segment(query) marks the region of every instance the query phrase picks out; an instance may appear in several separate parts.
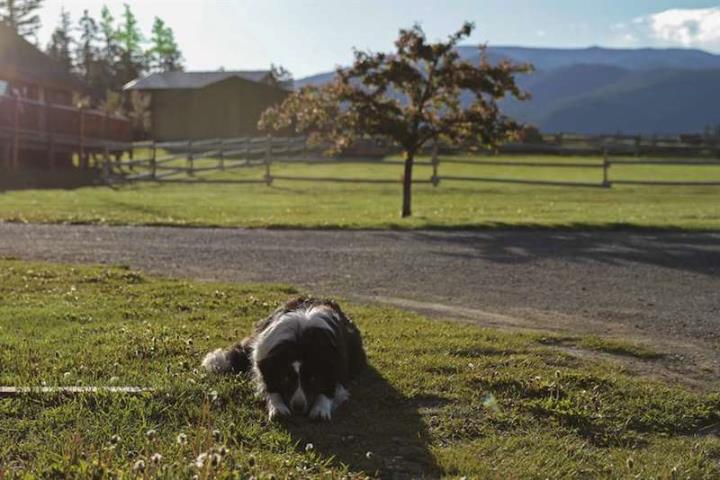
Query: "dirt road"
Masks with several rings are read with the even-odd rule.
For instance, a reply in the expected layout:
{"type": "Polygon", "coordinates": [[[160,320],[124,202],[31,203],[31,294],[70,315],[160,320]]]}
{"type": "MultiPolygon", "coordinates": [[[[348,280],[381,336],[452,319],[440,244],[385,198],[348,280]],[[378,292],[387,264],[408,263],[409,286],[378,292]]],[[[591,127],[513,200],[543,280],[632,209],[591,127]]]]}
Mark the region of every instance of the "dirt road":
{"type": "Polygon", "coordinates": [[[316,294],[342,295],[358,300],[383,302],[442,316],[461,318],[483,324],[650,338],[665,342],[702,344],[717,352],[720,344],[720,233],[519,231],[333,231],[206,229],[0,224],[0,255],[53,261],[125,264],[148,271],[176,276],[234,281],[280,282],[298,285],[316,294]]]}

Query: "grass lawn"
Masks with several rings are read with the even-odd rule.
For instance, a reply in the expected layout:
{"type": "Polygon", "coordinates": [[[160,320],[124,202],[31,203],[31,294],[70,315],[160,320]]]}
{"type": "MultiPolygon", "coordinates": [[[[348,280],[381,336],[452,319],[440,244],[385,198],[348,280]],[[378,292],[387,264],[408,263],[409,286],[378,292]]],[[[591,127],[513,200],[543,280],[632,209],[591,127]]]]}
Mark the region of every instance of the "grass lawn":
{"type": "MultiPolygon", "coordinates": [[[[414,186],[414,217],[400,220],[401,188],[399,182],[402,169],[400,165],[293,165],[273,165],[274,175],[332,176],[397,179],[399,184],[381,185],[277,181],[270,187],[260,184],[169,184],[141,183],[112,189],[107,187],[88,187],[71,190],[25,190],[0,192],[0,220],[28,222],[59,222],[212,226],[357,228],[465,228],[522,227],[611,228],[619,226],[647,228],[720,230],[720,187],[674,187],[616,186],[611,189],[535,186],[446,181],[435,187],[426,184],[414,186]]],[[[593,182],[601,183],[602,171],[593,169],[543,168],[445,164],[440,165],[440,174],[593,182]]],[[[698,180],[720,180],[720,166],[625,166],[616,165],[611,168],[611,179],[698,180]]],[[[261,178],[264,172],[260,167],[205,175],[197,178],[226,179],[261,178]]],[[[514,157],[525,161],[584,162],[601,162],[597,157],[514,157]]],[[[414,178],[428,180],[432,174],[429,166],[417,166],[414,178]]],[[[196,160],[196,167],[207,166],[211,160],[196,160]]]]}
{"type": "MultiPolygon", "coordinates": [[[[480,478],[719,478],[720,442],[716,434],[720,416],[720,394],[699,393],[630,376],[617,365],[580,359],[557,350],[552,344],[571,341],[528,334],[510,334],[449,322],[431,321],[417,315],[389,308],[343,304],[363,331],[371,368],[351,388],[352,398],[328,424],[296,419],[270,424],[247,379],[206,375],[196,369],[205,351],[237,340],[281,301],[298,292],[287,286],[202,283],[149,277],[121,267],[74,267],[0,259],[0,385],[135,385],[157,389],[140,395],[102,394],[38,394],[0,399],[0,478],[58,478],[99,476],[186,478],[330,478],[375,476],[400,478],[417,475],[480,478]]],[[[654,352],[593,338],[575,341],[581,347],[652,359],[654,352]]]]}

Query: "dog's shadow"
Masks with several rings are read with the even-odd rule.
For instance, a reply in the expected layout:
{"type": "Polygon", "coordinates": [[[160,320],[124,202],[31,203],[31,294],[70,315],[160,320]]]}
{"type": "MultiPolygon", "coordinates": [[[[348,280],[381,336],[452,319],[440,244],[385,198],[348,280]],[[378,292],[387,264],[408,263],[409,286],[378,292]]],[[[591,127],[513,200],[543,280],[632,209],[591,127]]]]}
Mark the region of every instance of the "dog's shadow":
{"type": "Polygon", "coordinates": [[[351,400],[338,408],[330,422],[313,422],[307,419],[293,417],[285,421],[284,425],[298,443],[298,448],[313,448],[321,455],[334,458],[334,462],[346,465],[353,472],[363,472],[369,475],[395,479],[427,477],[437,477],[438,468],[429,449],[429,435],[415,404],[390,385],[377,370],[369,366],[350,386],[351,400]]]}

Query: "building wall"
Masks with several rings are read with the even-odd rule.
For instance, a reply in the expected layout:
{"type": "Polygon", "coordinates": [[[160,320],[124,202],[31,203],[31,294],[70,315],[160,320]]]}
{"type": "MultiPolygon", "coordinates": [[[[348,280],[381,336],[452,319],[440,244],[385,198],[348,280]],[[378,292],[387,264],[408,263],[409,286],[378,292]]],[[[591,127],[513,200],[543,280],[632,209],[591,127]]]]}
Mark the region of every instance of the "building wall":
{"type": "Polygon", "coordinates": [[[160,90],[152,92],[152,128],[153,138],[158,141],[238,137],[248,135],[259,135],[257,123],[264,109],[280,102],[288,95],[286,91],[267,85],[249,81],[239,78],[231,78],[201,89],[189,90],[160,90]]]}

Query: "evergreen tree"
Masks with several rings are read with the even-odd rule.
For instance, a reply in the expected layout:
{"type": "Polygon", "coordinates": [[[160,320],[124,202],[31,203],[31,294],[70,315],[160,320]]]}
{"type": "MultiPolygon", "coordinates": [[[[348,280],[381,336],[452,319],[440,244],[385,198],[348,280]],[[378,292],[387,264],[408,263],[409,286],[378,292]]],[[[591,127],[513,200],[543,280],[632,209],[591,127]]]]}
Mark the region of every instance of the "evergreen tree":
{"type": "Polygon", "coordinates": [[[62,8],[58,25],[53,32],[49,43],[46,49],[46,53],[65,67],[68,72],[73,71],[72,45],[73,41],[71,35],[71,21],[69,12],[62,8]]]}
{"type": "Polygon", "coordinates": [[[182,55],[176,42],[172,28],[171,28],[161,19],[156,16],[152,27],[151,44],[151,48],[149,52],[149,63],[152,70],[161,72],[182,70],[182,55]]]}
{"type": "Polygon", "coordinates": [[[142,47],[143,37],[139,29],[137,20],[130,8],[128,4],[125,3],[122,23],[116,33],[116,37],[119,45],[119,59],[116,70],[118,79],[123,85],[128,82],[142,75],[145,69],[145,55],[142,47]]]}
{"type": "Polygon", "coordinates": [[[95,20],[89,14],[88,10],[84,10],[83,14],[78,23],[80,36],[76,46],[75,55],[78,73],[85,79],[85,81],[92,84],[94,78],[97,74],[98,49],[97,45],[98,37],[98,26],[95,20]]]}
{"type": "Polygon", "coordinates": [[[27,39],[31,39],[37,41],[37,32],[41,24],[39,15],[35,12],[42,7],[43,0],[0,0],[0,21],[11,27],[19,34],[27,39]]]}

